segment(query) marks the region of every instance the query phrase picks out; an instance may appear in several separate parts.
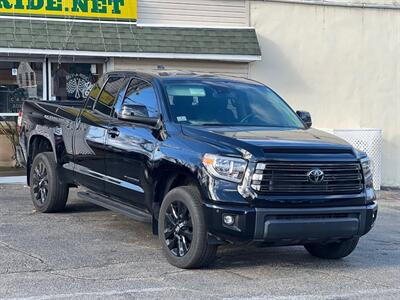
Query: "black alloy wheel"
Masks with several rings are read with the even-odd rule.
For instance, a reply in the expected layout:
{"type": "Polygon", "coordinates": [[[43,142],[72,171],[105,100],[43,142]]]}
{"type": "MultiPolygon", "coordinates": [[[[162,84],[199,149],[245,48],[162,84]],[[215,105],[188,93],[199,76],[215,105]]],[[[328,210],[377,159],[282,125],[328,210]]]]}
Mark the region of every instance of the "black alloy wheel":
{"type": "Polygon", "coordinates": [[[35,199],[39,205],[44,205],[48,196],[49,190],[48,170],[42,160],[35,167],[33,171],[32,186],[33,184],[33,192],[35,199]]]}
{"type": "Polygon", "coordinates": [[[191,246],[193,235],[193,226],[191,216],[189,211],[185,204],[180,201],[173,201],[168,207],[165,216],[166,220],[164,224],[164,230],[165,240],[168,247],[173,255],[177,257],[181,257],[185,256],[188,252],[191,246]]]}
{"type": "Polygon", "coordinates": [[[159,238],[165,255],[168,261],[173,265],[180,268],[187,269],[199,268],[207,266],[214,260],[217,250],[217,245],[208,243],[208,228],[200,193],[197,186],[183,186],[177,187],[168,192],[162,201],[159,213],[158,226],[159,238]]]}
{"type": "Polygon", "coordinates": [[[31,165],[30,176],[30,190],[33,203],[37,211],[45,213],[48,213],[60,211],[64,209],[68,198],[69,187],[62,179],[61,181],[62,176],[60,173],[60,168],[56,163],[54,154],[51,152],[44,152],[36,155],[31,165]]]}

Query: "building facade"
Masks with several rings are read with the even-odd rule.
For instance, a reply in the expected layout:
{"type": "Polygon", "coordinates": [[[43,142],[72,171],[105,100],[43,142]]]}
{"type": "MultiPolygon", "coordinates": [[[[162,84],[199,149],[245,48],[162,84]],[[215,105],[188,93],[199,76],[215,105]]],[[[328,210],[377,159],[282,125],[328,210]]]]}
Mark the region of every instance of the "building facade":
{"type": "MultiPolygon", "coordinates": [[[[200,0],[193,3],[187,0],[159,1],[144,0],[108,1],[108,6],[103,6],[104,10],[100,13],[99,1],[59,1],[57,8],[52,0],[44,1],[44,6],[34,11],[33,2],[26,0],[5,0],[0,3],[0,27],[2,34],[0,41],[0,116],[13,118],[20,109],[23,101],[27,99],[47,100],[61,103],[66,100],[84,100],[95,81],[106,71],[155,69],[159,67],[247,76],[249,71],[249,63],[261,59],[261,54],[254,28],[249,28],[249,0],[200,0]],[[126,3],[124,8],[118,3],[126,3]],[[113,15],[115,9],[120,12],[113,15]]],[[[11,149],[4,138],[0,137],[0,166],[10,165],[11,149]]]]}

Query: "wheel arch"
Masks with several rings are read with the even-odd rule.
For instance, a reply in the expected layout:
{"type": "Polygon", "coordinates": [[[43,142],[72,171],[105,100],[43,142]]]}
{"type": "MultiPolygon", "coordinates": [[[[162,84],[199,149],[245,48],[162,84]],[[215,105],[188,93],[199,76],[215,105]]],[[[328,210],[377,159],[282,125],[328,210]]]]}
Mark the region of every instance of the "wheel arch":
{"type": "Polygon", "coordinates": [[[43,152],[51,152],[55,155],[54,156],[57,163],[57,158],[54,149],[53,145],[49,138],[46,137],[42,135],[36,134],[32,136],[31,136],[29,140],[28,149],[27,173],[27,180],[28,186],[30,183],[30,172],[31,166],[35,157],[39,154],[43,152]]]}
{"type": "Polygon", "coordinates": [[[152,206],[153,218],[153,233],[158,235],[158,216],[160,207],[163,200],[166,194],[174,188],[181,186],[186,186],[188,185],[195,186],[199,191],[202,195],[202,191],[199,179],[196,173],[190,168],[183,166],[179,166],[167,164],[157,169],[154,173],[154,182],[155,186],[152,206]]]}

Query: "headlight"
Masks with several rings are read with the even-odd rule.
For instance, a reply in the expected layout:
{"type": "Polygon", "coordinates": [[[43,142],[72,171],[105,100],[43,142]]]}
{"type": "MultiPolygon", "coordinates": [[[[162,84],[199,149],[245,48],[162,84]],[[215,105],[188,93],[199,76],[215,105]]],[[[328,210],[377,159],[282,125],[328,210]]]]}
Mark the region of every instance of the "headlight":
{"type": "Polygon", "coordinates": [[[361,164],[364,177],[365,181],[365,184],[368,186],[372,186],[372,177],[371,166],[371,162],[369,158],[368,157],[364,157],[366,158],[361,159],[361,164]]]}
{"type": "Polygon", "coordinates": [[[203,157],[202,162],[205,167],[210,174],[218,178],[234,182],[240,183],[242,180],[247,166],[247,162],[243,159],[224,156],[215,155],[211,154],[205,154],[203,157]]]}
{"type": "Polygon", "coordinates": [[[368,157],[364,157],[366,158],[361,159],[361,163],[364,175],[365,174],[366,174],[370,172],[371,162],[369,158],[368,157]]]}

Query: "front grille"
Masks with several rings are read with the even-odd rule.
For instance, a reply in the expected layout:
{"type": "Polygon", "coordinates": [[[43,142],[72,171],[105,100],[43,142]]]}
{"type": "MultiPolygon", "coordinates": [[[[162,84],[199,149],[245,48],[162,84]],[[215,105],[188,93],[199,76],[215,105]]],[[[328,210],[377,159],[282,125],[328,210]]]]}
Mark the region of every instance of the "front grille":
{"type": "Polygon", "coordinates": [[[280,194],[284,195],[319,194],[345,194],[360,193],[363,188],[363,179],[361,167],[359,163],[327,163],[285,162],[267,162],[263,163],[258,163],[252,178],[251,187],[260,194],[280,194]],[[323,172],[323,179],[318,182],[313,181],[308,174],[313,170],[319,170],[323,172]]]}

